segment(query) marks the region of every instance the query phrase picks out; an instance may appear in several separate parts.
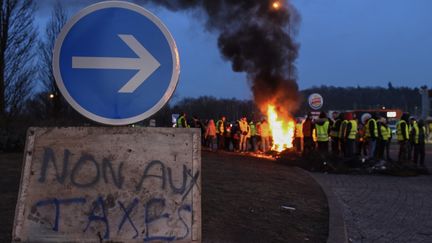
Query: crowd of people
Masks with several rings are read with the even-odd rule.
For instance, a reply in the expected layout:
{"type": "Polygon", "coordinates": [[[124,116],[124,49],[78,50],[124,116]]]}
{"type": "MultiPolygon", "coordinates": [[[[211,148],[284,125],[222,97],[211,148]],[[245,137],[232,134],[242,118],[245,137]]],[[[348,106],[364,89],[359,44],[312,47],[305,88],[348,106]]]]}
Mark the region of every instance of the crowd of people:
{"type": "MultiPolygon", "coordinates": [[[[391,161],[390,148],[393,135],[388,123],[388,119],[377,114],[366,114],[362,116],[362,121],[358,120],[355,113],[349,112],[343,113],[333,112],[330,119],[325,112],[321,112],[318,118],[314,118],[309,112],[304,119],[297,118],[293,145],[298,152],[304,155],[315,151],[325,156],[331,154],[335,156],[346,157],[359,156],[367,160],[384,161],[391,161]]],[[[202,133],[202,145],[211,150],[222,150],[240,152],[257,152],[266,153],[271,150],[272,144],[271,131],[268,123],[265,118],[260,121],[248,121],[246,117],[234,122],[228,122],[224,115],[216,121],[211,119],[204,123],[195,116],[190,123],[183,112],[177,120],[176,127],[191,127],[200,128],[202,133]]],[[[395,136],[399,146],[398,161],[413,161],[416,165],[424,166],[425,154],[425,142],[427,138],[426,127],[424,120],[418,121],[405,112],[397,123],[395,136]]]]}
{"type": "Polygon", "coordinates": [[[240,120],[232,122],[227,121],[225,116],[220,117],[217,121],[211,119],[205,122],[203,122],[195,116],[189,123],[185,113],[183,113],[178,117],[176,127],[192,127],[201,129],[202,145],[210,150],[221,150],[239,152],[250,152],[265,153],[271,150],[271,134],[269,125],[265,118],[259,121],[248,121],[247,117],[242,117],[240,120]]]}
{"type": "MultiPolygon", "coordinates": [[[[391,141],[393,136],[386,117],[382,117],[377,114],[364,114],[360,123],[355,114],[350,112],[342,113],[333,112],[332,119],[327,117],[326,113],[321,112],[318,118],[314,120],[309,113],[303,122],[297,121],[294,144],[298,152],[308,153],[313,150],[317,149],[319,153],[326,155],[330,153],[335,156],[341,156],[345,157],[360,156],[365,159],[379,161],[391,161],[390,151],[391,141]]],[[[427,137],[425,122],[422,120],[417,121],[414,117],[410,117],[409,113],[404,113],[401,118],[397,123],[395,136],[399,146],[398,161],[412,161],[417,165],[424,166],[425,154],[425,145],[427,137]]]]}

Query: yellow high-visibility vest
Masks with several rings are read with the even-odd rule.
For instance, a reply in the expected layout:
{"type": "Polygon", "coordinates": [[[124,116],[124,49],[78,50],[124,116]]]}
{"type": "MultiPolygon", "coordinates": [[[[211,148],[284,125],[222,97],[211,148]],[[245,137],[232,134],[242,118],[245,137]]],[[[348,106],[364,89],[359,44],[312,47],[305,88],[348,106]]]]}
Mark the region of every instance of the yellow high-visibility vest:
{"type": "Polygon", "coordinates": [[[317,141],[320,142],[325,142],[329,141],[328,131],[329,127],[329,121],[325,121],[323,125],[316,124],[317,137],[317,141]]]}
{"type": "Polygon", "coordinates": [[[225,125],[223,120],[218,120],[216,124],[216,129],[217,127],[216,131],[217,133],[222,135],[223,133],[224,135],[225,129],[225,125]]]}
{"type": "Polygon", "coordinates": [[[377,123],[375,119],[371,118],[370,118],[367,123],[365,127],[366,131],[365,129],[365,137],[368,138],[372,137],[372,135],[370,133],[370,124],[373,123],[374,125],[374,131],[373,131],[375,139],[377,136],[378,138],[378,132],[377,123]]]}
{"type": "Polygon", "coordinates": [[[336,130],[336,124],[337,124],[339,120],[335,120],[335,121],[332,126],[330,133],[331,138],[332,137],[336,137],[335,138],[339,137],[339,132],[340,131],[336,130]]]}
{"type": "Polygon", "coordinates": [[[397,139],[398,141],[402,141],[404,140],[404,136],[403,136],[405,133],[405,138],[408,139],[409,137],[409,128],[406,122],[407,121],[401,120],[397,123],[397,132],[396,130],[397,135],[397,139]],[[402,129],[401,124],[405,124],[405,128],[403,132],[402,129]]]}
{"type": "Polygon", "coordinates": [[[189,127],[187,123],[187,121],[184,116],[180,116],[177,121],[177,127],[180,128],[185,128],[189,127]],[[187,126],[183,126],[183,122],[184,124],[187,126]]]}
{"type": "Polygon", "coordinates": [[[358,131],[357,132],[358,128],[357,121],[355,120],[350,120],[349,123],[351,123],[351,129],[349,134],[348,135],[348,139],[350,139],[354,140],[356,138],[358,131]]]}
{"type": "Polygon", "coordinates": [[[388,128],[382,125],[380,129],[381,133],[382,139],[385,141],[389,140],[390,136],[390,133],[388,128]]]}
{"type": "MultiPolygon", "coordinates": [[[[419,134],[420,130],[417,123],[414,123],[413,128],[415,132],[414,137],[415,135],[414,140],[415,144],[419,144],[419,134]]],[[[422,127],[423,132],[425,140],[426,140],[426,131],[425,127],[422,127]]]]}

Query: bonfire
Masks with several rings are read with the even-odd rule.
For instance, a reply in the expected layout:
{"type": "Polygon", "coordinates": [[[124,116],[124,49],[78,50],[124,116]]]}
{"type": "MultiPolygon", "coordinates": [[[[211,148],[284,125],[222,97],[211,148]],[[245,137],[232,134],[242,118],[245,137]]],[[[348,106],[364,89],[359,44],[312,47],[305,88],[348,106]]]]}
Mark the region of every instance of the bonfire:
{"type": "Polygon", "coordinates": [[[267,112],[268,120],[272,135],[273,141],[272,150],[277,152],[281,152],[285,150],[293,147],[293,143],[295,128],[295,124],[293,118],[282,118],[278,113],[274,105],[268,105],[267,112]]]}

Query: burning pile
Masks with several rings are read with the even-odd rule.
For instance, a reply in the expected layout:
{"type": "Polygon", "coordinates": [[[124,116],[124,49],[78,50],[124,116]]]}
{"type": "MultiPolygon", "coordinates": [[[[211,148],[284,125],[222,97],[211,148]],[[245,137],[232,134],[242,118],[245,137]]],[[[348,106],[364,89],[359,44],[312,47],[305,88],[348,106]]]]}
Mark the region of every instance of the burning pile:
{"type": "Polygon", "coordinates": [[[268,120],[272,134],[273,142],[272,150],[274,151],[281,152],[286,149],[293,147],[293,141],[294,137],[295,125],[294,120],[290,119],[285,120],[278,116],[278,114],[274,105],[268,105],[268,110],[267,112],[268,120]]]}

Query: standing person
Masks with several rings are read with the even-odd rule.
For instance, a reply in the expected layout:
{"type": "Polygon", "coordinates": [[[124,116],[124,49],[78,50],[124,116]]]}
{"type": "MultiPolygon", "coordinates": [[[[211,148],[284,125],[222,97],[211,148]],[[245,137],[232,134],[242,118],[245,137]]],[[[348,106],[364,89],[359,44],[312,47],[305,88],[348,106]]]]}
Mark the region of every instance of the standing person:
{"type": "Polygon", "coordinates": [[[419,121],[414,128],[414,163],[419,166],[424,167],[425,153],[425,143],[427,138],[426,133],[426,129],[423,120],[419,120],[419,121]]]}
{"type": "Polygon", "coordinates": [[[240,122],[236,121],[233,126],[231,130],[231,134],[232,138],[233,148],[234,152],[238,152],[239,150],[240,140],[240,136],[239,123],[240,122]]]}
{"type": "Polygon", "coordinates": [[[177,121],[177,127],[180,128],[188,128],[189,126],[187,122],[187,118],[186,113],[183,112],[178,118],[177,121]]]}
{"type": "Polygon", "coordinates": [[[401,118],[397,124],[397,131],[396,129],[397,138],[399,145],[399,149],[398,160],[400,161],[404,161],[408,159],[407,154],[407,148],[409,140],[409,130],[408,123],[409,115],[408,113],[404,113],[401,118]]]}
{"type": "Polygon", "coordinates": [[[302,126],[303,138],[303,153],[304,155],[313,151],[315,146],[314,147],[313,134],[314,126],[312,120],[312,116],[310,112],[309,112],[302,126]]]}
{"type": "Polygon", "coordinates": [[[390,156],[390,148],[392,137],[392,133],[391,129],[388,124],[388,120],[386,118],[385,121],[385,125],[387,129],[387,134],[389,135],[387,140],[385,144],[385,156],[386,154],[385,159],[388,161],[392,161],[391,157],[390,156]]]}
{"type": "MultiPolygon", "coordinates": [[[[231,151],[232,137],[232,124],[228,122],[225,122],[225,129],[224,136],[225,140],[224,142],[225,150],[227,151],[231,151]]],[[[234,148],[234,145],[233,146],[234,148]]]]}
{"type": "Polygon", "coordinates": [[[361,156],[363,147],[364,135],[364,131],[363,126],[361,122],[358,122],[358,132],[356,138],[356,142],[357,146],[356,150],[355,155],[361,156]]]}
{"type": "Polygon", "coordinates": [[[203,145],[205,144],[205,140],[204,136],[206,129],[204,125],[201,121],[197,116],[193,116],[193,127],[195,128],[199,128],[201,132],[201,144],[203,145]]]}
{"type": "Polygon", "coordinates": [[[220,120],[217,121],[216,126],[217,137],[218,149],[223,150],[225,147],[225,142],[224,144],[225,137],[224,139],[225,131],[225,123],[226,117],[224,116],[222,116],[220,120]]]}
{"type": "Polygon", "coordinates": [[[386,119],[383,117],[381,117],[378,121],[377,126],[378,124],[378,130],[377,149],[377,159],[379,160],[383,160],[386,146],[386,142],[387,143],[390,136],[390,134],[388,134],[388,131],[386,123],[386,119]]]}
{"type": "Polygon", "coordinates": [[[214,122],[213,119],[210,119],[207,126],[205,133],[205,138],[209,147],[212,151],[215,150],[216,142],[216,127],[214,122]]]}
{"type": "Polygon", "coordinates": [[[343,113],[339,114],[338,112],[333,112],[332,116],[334,121],[332,126],[331,127],[330,132],[331,142],[331,146],[332,154],[336,156],[338,156],[340,151],[339,148],[339,132],[342,120],[343,113]]]}
{"type": "Polygon", "coordinates": [[[270,141],[271,133],[269,125],[265,118],[263,120],[260,126],[261,134],[261,138],[262,150],[264,154],[270,150],[270,141]]]}
{"type": "Polygon", "coordinates": [[[408,152],[408,160],[410,160],[413,158],[412,156],[415,144],[415,134],[414,127],[418,127],[416,119],[414,117],[410,117],[409,126],[409,135],[408,152]]]}
{"type": "Polygon", "coordinates": [[[346,151],[347,151],[345,147],[347,141],[346,140],[345,134],[347,127],[348,123],[349,123],[347,119],[346,120],[346,115],[345,113],[341,113],[341,118],[340,116],[341,122],[339,130],[339,139],[340,149],[344,156],[346,157],[346,151]]]}
{"type": "Polygon", "coordinates": [[[302,146],[303,133],[302,129],[303,125],[301,119],[299,118],[296,119],[295,131],[295,135],[294,144],[297,152],[301,152],[302,150],[302,146]]]}
{"type": "Polygon", "coordinates": [[[376,155],[376,146],[378,135],[378,129],[377,122],[375,116],[372,116],[368,114],[366,117],[365,133],[365,137],[367,144],[367,158],[369,159],[373,159],[376,155]]]}
{"type": "Polygon", "coordinates": [[[344,153],[346,157],[351,157],[354,155],[355,149],[355,142],[357,137],[358,129],[358,124],[355,118],[355,114],[349,112],[345,114],[345,119],[347,122],[345,130],[343,131],[344,141],[345,146],[344,147],[345,151],[344,153]]]}
{"type": "Polygon", "coordinates": [[[317,137],[318,149],[321,154],[325,156],[328,154],[329,138],[329,121],[327,117],[325,112],[321,112],[319,116],[319,119],[316,121],[315,126],[317,137]]]}
{"type": "Polygon", "coordinates": [[[257,150],[257,145],[256,147],[257,141],[256,142],[257,137],[256,139],[257,130],[255,125],[253,121],[252,120],[249,124],[250,130],[250,138],[251,150],[254,152],[258,151],[257,150]]]}
{"type": "Polygon", "coordinates": [[[262,122],[258,121],[255,126],[256,128],[256,149],[261,151],[262,152],[261,131],[262,131],[261,127],[261,123],[262,122]]]}
{"type": "Polygon", "coordinates": [[[247,137],[249,133],[249,125],[248,125],[246,117],[242,117],[240,121],[239,122],[239,128],[241,133],[240,134],[240,152],[247,152],[247,137]]]}

